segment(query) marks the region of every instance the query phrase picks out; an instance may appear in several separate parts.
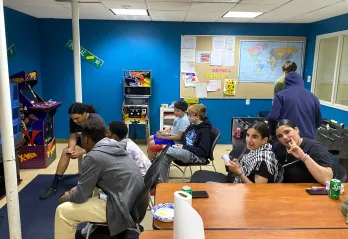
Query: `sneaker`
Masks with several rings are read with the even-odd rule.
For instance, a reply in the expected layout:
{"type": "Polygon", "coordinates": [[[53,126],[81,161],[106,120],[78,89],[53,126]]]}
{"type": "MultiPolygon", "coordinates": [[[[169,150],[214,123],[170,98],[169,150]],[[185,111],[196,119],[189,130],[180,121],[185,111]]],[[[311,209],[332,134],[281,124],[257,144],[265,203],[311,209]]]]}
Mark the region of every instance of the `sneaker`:
{"type": "Polygon", "coordinates": [[[52,188],[48,188],[43,194],[41,194],[39,198],[43,200],[46,199],[47,199],[52,196],[57,192],[57,190],[52,188]]]}

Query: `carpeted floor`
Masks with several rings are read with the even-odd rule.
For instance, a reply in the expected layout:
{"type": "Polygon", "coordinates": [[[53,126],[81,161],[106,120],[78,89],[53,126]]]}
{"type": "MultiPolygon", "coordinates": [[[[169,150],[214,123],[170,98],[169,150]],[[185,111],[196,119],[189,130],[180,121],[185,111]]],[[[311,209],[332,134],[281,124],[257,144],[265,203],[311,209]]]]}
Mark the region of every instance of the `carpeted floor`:
{"type": "MultiPolygon", "coordinates": [[[[57,197],[66,191],[77,185],[79,175],[65,175],[63,178],[62,183],[56,194],[47,200],[40,200],[39,196],[46,188],[50,186],[54,175],[37,175],[19,194],[19,200],[21,217],[22,239],[54,239],[54,220],[55,210],[59,203],[57,197]]],[[[0,211],[0,238],[5,239],[10,238],[9,236],[7,212],[7,206],[5,205],[0,211]]]]}

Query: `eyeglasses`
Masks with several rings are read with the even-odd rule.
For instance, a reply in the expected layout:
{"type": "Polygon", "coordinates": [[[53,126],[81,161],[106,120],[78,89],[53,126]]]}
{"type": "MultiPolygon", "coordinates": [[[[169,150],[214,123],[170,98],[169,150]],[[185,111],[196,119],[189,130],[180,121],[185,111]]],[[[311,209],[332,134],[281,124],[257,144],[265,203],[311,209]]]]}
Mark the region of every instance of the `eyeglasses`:
{"type": "Polygon", "coordinates": [[[187,115],[190,117],[197,116],[195,114],[191,114],[187,115]]]}

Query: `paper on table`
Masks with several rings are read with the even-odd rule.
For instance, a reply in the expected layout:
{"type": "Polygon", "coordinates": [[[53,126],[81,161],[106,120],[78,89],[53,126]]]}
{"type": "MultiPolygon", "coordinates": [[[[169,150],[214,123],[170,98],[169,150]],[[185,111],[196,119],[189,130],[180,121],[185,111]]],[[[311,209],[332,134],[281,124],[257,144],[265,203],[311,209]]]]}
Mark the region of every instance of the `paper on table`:
{"type": "Polygon", "coordinates": [[[198,82],[198,79],[196,73],[186,73],[182,76],[183,78],[185,87],[195,87],[198,82]]]}
{"type": "Polygon", "coordinates": [[[220,91],[221,89],[221,80],[207,80],[207,91],[220,91]]]}
{"type": "Polygon", "coordinates": [[[215,36],[217,37],[212,37],[212,50],[222,50],[224,49],[225,41],[225,37],[221,36],[215,36]]]}
{"type": "Polygon", "coordinates": [[[196,97],[199,98],[207,98],[207,84],[205,83],[197,83],[195,89],[196,97]]]}
{"type": "Polygon", "coordinates": [[[193,49],[181,49],[181,61],[195,61],[195,50],[193,49]]]}
{"type": "Polygon", "coordinates": [[[210,65],[221,66],[222,64],[222,51],[213,51],[212,50],[211,55],[210,65]]]}
{"type": "Polygon", "coordinates": [[[181,48],[184,49],[195,49],[196,47],[196,37],[192,36],[182,36],[181,39],[181,48]]]}
{"type": "Polygon", "coordinates": [[[225,45],[224,48],[225,50],[229,50],[234,51],[235,43],[235,37],[230,36],[226,36],[228,37],[225,37],[225,43],[224,41],[225,45]]]}
{"type": "Polygon", "coordinates": [[[223,51],[222,54],[222,65],[225,66],[234,66],[234,51],[223,51]]]}
{"type": "Polygon", "coordinates": [[[195,72],[195,66],[194,62],[186,61],[182,61],[181,64],[181,72],[185,73],[186,72],[195,72]]]}
{"type": "Polygon", "coordinates": [[[204,226],[203,221],[201,217],[198,213],[192,206],[192,196],[186,192],[178,191],[174,193],[174,224],[173,239],[205,239],[204,230],[204,226]]]}
{"type": "Polygon", "coordinates": [[[210,51],[197,51],[196,54],[196,63],[210,63],[210,53],[211,55],[210,51]]]}

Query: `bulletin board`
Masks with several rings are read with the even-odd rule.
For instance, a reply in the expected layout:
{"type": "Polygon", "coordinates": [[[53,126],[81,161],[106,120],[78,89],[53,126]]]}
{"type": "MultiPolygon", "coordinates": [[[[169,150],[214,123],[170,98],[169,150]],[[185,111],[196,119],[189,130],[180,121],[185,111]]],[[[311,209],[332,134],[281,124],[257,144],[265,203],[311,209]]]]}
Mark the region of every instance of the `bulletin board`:
{"type": "MultiPolygon", "coordinates": [[[[234,36],[235,41],[234,52],[234,66],[213,66],[208,63],[198,63],[194,62],[195,73],[198,79],[199,83],[205,83],[209,80],[221,80],[221,91],[211,91],[207,92],[207,97],[201,97],[208,99],[273,99],[274,86],[274,82],[269,82],[265,83],[261,82],[238,82],[240,53],[240,45],[242,40],[257,41],[273,41],[296,42],[303,42],[302,55],[302,69],[304,64],[306,37],[276,37],[270,36],[266,37],[254,36],[234,36]],[[224,94],[224,85],[225,79],[236,80],[235,96],[224,94]],[[215,78],[211,78],[210,72],[212,74],[216,73],[215,78]]],[[[213,36],[191,36],[196,38],[196,52],[212,51],[213,36]]],[[[196,97],[196,92],[194,87],[185,87],[185,82],[182,77],[186,74],[181,71],[180,84],[180,98],[192,98],[196,97]]],[[[301,73],[303,75],[303,68],[301,73]]],[[[280,78],[283,75],[279,75],[280,78]]]]}

